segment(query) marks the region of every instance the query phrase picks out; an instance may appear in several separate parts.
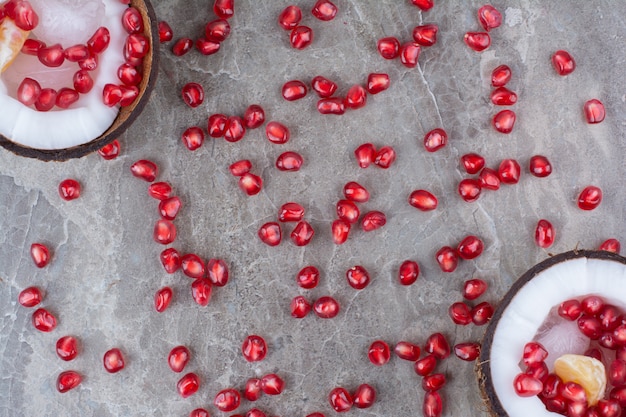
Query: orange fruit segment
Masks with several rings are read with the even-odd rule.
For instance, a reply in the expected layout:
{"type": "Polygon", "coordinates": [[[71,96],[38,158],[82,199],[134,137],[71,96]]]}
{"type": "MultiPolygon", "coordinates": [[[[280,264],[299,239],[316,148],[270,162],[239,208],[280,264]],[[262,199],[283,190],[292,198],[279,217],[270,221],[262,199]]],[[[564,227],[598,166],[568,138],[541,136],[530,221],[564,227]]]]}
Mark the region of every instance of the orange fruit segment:
{"type": "Polygon", "coordinates": [[[604,397],[607,383],[606,371],[602,362],[594,358],[582,355],[572,354],[565,354],[556,359],[554,366],[554,372],[565,382],[575,382],[583,387],[587,395],[588,402],[590,406],[596,405],[599,400],[604,397]]]}
{"type": "Polygon", "coordinates": [[[0,21],[0,73],[6,70],[20,52],[23,45],[31,32],[23,30],[16,26],[13,20],[7,17],[6,17],[0,21]]]}

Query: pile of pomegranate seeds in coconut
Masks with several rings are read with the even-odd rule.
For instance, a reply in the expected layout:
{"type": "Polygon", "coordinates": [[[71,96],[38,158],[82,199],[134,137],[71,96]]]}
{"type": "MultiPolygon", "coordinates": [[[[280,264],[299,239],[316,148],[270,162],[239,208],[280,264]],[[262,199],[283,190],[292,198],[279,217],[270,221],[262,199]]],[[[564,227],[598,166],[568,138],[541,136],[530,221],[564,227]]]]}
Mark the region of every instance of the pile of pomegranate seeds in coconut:
{"type": "MultiPolygon", "coordinates": [[[[350,72],[326,64],[341,52],[334,37],[343,25],[356,25],[362,10],[352,2],[321,0],[271,6],[274,20],[251,35],[247,24],[261,4],[232,0],[216,0],[200,11],[174,10],[157,4],[161,59],[168,64],[160,76],[163,89],[176,89],[176,102],[166,103],[169,113],[152,114],[159,124],[147,132],[131,130],[129,135],[170,136],[162,148],[138,147],[131,136],[112,142],[90,158],[103,158],[122,185],[113,192],[115,204],[136,203],[128,218],[121,220],[127,254],[106,255],[133,267],[119,273],[123,280],[138,280],[142,290],[117,282],[89,282],[96,294],[121,290],[115,325],[131,327],[136,338],[92,335],[91,323],[73,323],[74,335],[67,331],[74,318],[64,311],[64,300],[55,295],[67,252],[63,243],[30,236],[32,264],[47,278],[19,288],[19,315],[31,308],[29,329],[59,356],[48,375],[28,377],[51,380],[56,388],[45,395],[81,396],[110,385],[120,389],[121,401],[139,402],[127,393],[150,396],[151,409],[198,417],[216,415],[256,417],[283,415],[321,417],[371,408],[371,413],[435,417],[467,413],[457,391],[474,394],[473,362],[479,356],[482,330],[494,314],[498,296],[511,280],[499,277],[500,248],[511,242],[497,241],[494,228],[514,192],[521,200],[529,183],[548,192],[557,171],[558,150],[547,147],[513,155],[507,146],[524,124],[524,86],[519,83],[526,65],[504,59],[506,5],[481,4],[468,10],[467,28],[452,28],[434,0],[408,0],[384,7],[379,34],[351,33],[355,47],[364,49],[359,62],[346,62],[350,72]],[[450,84],[461,70],[444,65],[450,44],[464,44],[462,64],[485,78],[479,96],[454,102],[483,103],[482,118],[465,132],[443,109],[450,97],[469,94],[433,85],[429,79],[435,71],[450,71],[450,84]],[[275,83],[252,86],[248,94],[227,90],[251,68],[277,73],[275,83]],[[409,106],[417,84],[424,94],[406,126],[396,125],[391,105],[409,106]],[[202,15],[203,23],[177,26],[168,22],[168,12],[202,15]],[[243,38],[263,35],[264,54],[246,49],[243,38]],[[345,143],[328,145],[335,137],[319,138],[317,131],[327,127],[341,138],[355,136],[345,143]],[[388,33],[384,19],[401,19],[410,30],[388,33]],[[289,63],[273,59],[273,49],[288,50],[289,63]],[[141,387],[127,387],[125,377],[141,387]]],[[[521,372],[510,379],[519,396],[539,396],[549,410],[573,417],[618,417],[626,405],[626,325],[622,323],[623,309],[591,296],[565,302],[557,309],[560,320],[576,322],[581,333],[592,341],[586,349],[548,362],[550,348],[535,340],[528,342],[520,359],[521,372]],[[589,379],[573,377],[579,367],[599,372],[589,379]]],[[[43,66],[56,67],[67,61],[77,65],[72,94],[56,90],[54,100],[44,94],[45,86],[24,78],[17,99],[41,112],[68,106],[90,86],[89,73],[108,43],[107,28],[97,28],[86,44],[49,46],[30,38],[21,53],[36,56],[43,66]]],[[[124,62],[117,70],[120,84],[107,84],[101,92],[106,106],[127,105],[142,78],[137,69],[146,52],[138,11],[130,5],[119,18],[125,31],[124,62]]],[[[557,242],[567,222],[533,207],[516,221],[525,234],[509,238],[543,256],[557,242]]],[[[78,170],[56,181],[55,204],[73,214],[98,187],[87,174],[78,170]]],[[[577,216],[597,213],[603,198],[602,187],[577,180],[561,205],[577,216]]],[[[558,81],[576,82],[576,63],[571,53],[557,48],[540,66],[558,81]]],[[[567,122],[590,131],[608,115],[600,99],[588,97],[567,122]]],[[[28,1],[12,0],[0,6],[0,19],[19,20],[16,11],[28,1]]],[[[620,240],[604,237],[598,249],[620,253],[620,240]]],[[[100,302],[90,294],[83,308],[95,309],[100,302]]],[[[156,92],[153,101],[164,101],[156,92]]]]}

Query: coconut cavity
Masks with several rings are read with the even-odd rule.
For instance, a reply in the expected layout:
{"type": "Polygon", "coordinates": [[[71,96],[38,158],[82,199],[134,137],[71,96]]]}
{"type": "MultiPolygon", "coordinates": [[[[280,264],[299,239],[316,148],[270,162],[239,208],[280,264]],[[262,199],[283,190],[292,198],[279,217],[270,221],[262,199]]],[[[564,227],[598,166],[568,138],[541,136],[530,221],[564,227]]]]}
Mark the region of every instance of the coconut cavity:
{"type": "Polygon", "coordinates": [[[514,417],[551,417],[556,414],[548,411],[538,397],[520,397],[514,390],[513,381],[516,375],[523,371],[520,361],[525,344],[534,340],[544,344],[548,352],[548,367],[552,367],[555,360],[563,353],[583,353],[589,346],[589,339],[581,335],[575,322],[568,322],[557,315],[554,307],[569,299],[577,299],[593,294],[600,296],[607,302],[623,309],[626,305],[626,258],[608,252],[576,251],[557,255],[537,265],[520,278],[503,299],[487,329],[477,370],[481,386],[489,407],[494,415],[514,417]]]}

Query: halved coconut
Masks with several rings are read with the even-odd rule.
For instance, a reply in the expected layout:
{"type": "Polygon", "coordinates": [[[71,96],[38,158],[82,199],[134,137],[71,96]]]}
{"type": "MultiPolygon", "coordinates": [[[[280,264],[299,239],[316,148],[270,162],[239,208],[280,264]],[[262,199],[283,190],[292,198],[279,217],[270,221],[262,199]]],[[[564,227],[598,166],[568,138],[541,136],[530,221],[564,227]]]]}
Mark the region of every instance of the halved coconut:
{"type": "MultiPolygon", "coordinates": [[[[513,381],[516,375],[522,372],[520,361],[525,344],[533,340],[552,309],[564,301],[594,294],[602,297],[605,301],[623,309],[626,305],[626,258],[608,251],[598,251],[576,250],[554,256],[536,265],[519,278],[505,296],[497,308],[491,321],[487,327],[477,368],[477,374],[480,387],[490,411],[494,416],[525,417],[552,417],[558,414],[549,412],[538,397],[519,397],[515,391],[513,381]]],[[[577,337],[571,332],[567,332],[568,336],[577,337]]]]}
{"type": "MultiPolygon", "coordinates": [[[[47,161],[54,160],[59,161],[80,157],[97,150],[119,137],[139,115],[145,106],[154,87],[158,70],[158,49],[159,42],[157,20],[152,6],[148,0],[131,0],[130,4],[140,12],[144,22],[144,34],[150,41],[149,54],[144,57],[142,65],[143,78],[139,86],[139,95],[129,107],[107,107],[102,102],[102,87],[107,83],[119,84],[117,77],[117,69],[123,62],[122,47],[127,34],[121,26],[121,16],[125,6],[117,0],[107,0],[113,3],[104,3],[103,24],[111,31],[111,43],[100,57],[99,67],[95,72],[93,89],[68,109],[56,109],[46,112],[38,112],[25,106],[10,95],[0,76],[0,145],[19,155],[47,161]]],[[[43,15],[39,20],[45,22],[43,15]]],[[[92,33],[98,28],[94,26],[92,33]]]]}

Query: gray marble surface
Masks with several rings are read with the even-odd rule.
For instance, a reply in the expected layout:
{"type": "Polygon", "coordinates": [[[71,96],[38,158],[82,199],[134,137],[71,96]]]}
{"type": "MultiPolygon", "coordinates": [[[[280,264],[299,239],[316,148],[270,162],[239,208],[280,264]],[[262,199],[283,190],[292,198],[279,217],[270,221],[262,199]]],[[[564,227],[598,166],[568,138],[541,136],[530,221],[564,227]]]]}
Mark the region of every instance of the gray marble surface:
{"type": "MultiPolygon", "coordinates": [[[[337,0],[338,16],[331,22],[316,21],[309,12],[314,1],[296,1],[316,35],[312,46],[302,51],[293,50],[275,18],[289,2],[237,0],[232,33],[215,56],[203,57],[195,51],[177,59],[167,45],[160,45],[161,65],[157,87],[144,113],[122,137],[122,155],[108,162],[96,154],[62,163],[46,163],[0,152],[0,416],[186,416],[194,407],[207,407],[213,415],[225,415],[212,405],[214,394],[226,387],[242,388],[248,378],[276,372],[286,380],[286,391],[278,397],[265,396],[255,404],[244,401],[239,413],[255,406],[271,415],[302,417],[317,410],[334,416],[326,398],[331,388],[369,383],[377,389],[378,401],[368,410],[351,410],[350,416],[420,416],[423,391],[410,363],[394,358],[380,369],[370,364],[365,353],[372,340],[423,342],[434,331],[444,332],[452,343],[480,340],[485,328],[454,326],[446,313],[450,303],[460,300],[462,281],[481,276],[491,285],[483,299],[496,304],[517,277],[550,254],[581,247],[594,248],[612,236],[626,244],[624,138],[626,120],[625,3],[616,1],[495,1],[506,21],[492,33],[492,46],[482,54],[469,50],[462,41],[463,33],[480,29],[475,13],[483,3],[476,1],[439,1],[431,11],[422,13],[407,0],[337,0]],[[152,241],[152,227],[158,218],[157,203],[147,195],[147,183],[130,176],[129,165],[144,157],[158,163],[160,180],[170,182],[185,205],[176,220],[179,236],[174,246],[182,252],[226,259],[232,276],[227,286],[215,290],[209,306],[199,308],[191,298],[189,277],[165,274],[158,259],[162,246],[152,241]],[[338,117],[318,114],[314,94],[291,104],[279,95],[283,82],[324,75],[338,82],[341,95],[372,72],[389,73],[391,89],[370,98],[366,107],[338,117]],[[181,145],[181,132],[192,124],[204,127],[209,113],[241,114],[252,103],[262,104],[269,120],[282,121],[293,133],[287,145],[269,144],[262,129],[251,131],[237,144],[210,139],[194,153],[181,145]],[[483,194],[476,203],[464,203],[456,192],[457,183],[466,176],[459,166],[459,157],[468,152],[479,152],[494,169],[503,158],[516,158],[524,168],[520,183],[483,194]],[[352,179],[364,184],[373,195],[361,210],[383,210],[388,220],[384,228],[367,234],[357,229],[342,247],[331,243],[330,226],[344,184],[352,179]],[[317,233],[309,246],[298,248],[287,239],[275,249],[262,244],[256,236],[259,226],[276,218],[278,207],[289,200],[301,203],[317,233]],[[435,21],[441,30],[436,45],[423,51],[418,68],[410,69],[376,54],[376,40],[389,35],[409,41],[414,25],[435,21]],[[509,136],[494,132],[489,119],[499,110],[489,102],[491,70],[502,63],[514,70],[509,87],[518,93],[517,124],[509,136]],[[485,240],[485,253],[474,261],[463,261],[454,273],[442,274],[433,256],[442,245],[455,245],[469,233],[485,240]],[[167,352],[179,343],[189,346],[193,356],[187,368],[203,378],[199,393],[185,400],[176,393],[177,376],[167,368],[167,352]],[[289,301],[300,293],[311,299],[330,293],[342,303],[341,315],[331,320],[290,318],[289,301]],[[51,333],[37,332],[30,323],[31,311],[17,304],[17,293],[31,284],[46,290],[43,304],[58,316],[59,326],[51,333]],[[353,148],[364,142],[394,146],[399,158],[389,170],[358,168],[352,155],[353,148]],[[262,193],[245,197],[228,171],[230,162],[248,157],[264,180],[262,193]],[[270,348],[265,361],[246,363],[239,348],[245,336],[254,333],[265,336],[270,348]],[[406,203],[410,191],[426,187],[440,198],[435,212],[419,212],[406,203]],[[605,198],[598,209],[586,213],[575,205],[579,190],[590,184],[602,187],[605,198]],[[550,220],[558,230],[555,244],[546,251],[533,244],[534,227],[541,217],[550,220]],[[81,354],[66,364],[55,356],[55,340],[68,333],[81,340],[81,354]],[[207,97],[203,105],[192,110],[180,100],[181,86],[192,80],[203,84],[207,97]],[[306,160],[300,173],[278,172],[273,162],[284,150],[298,150],[306,160]],[[549,60],[557,49],[566,49],[576,58],[577,70],[568,77],[557,76],[549,60]],[[423,273],[415,284],[405,288],[396,281],[397,268],[404,259],[418,260],[423,273]],[[420,142],[424,134],[437,126],[447,129],[450,145],[435,153],[427,153],[420,142]],[[311,263],[323,273],[319,287],[305,292],[294,283],[295,272],[311,263]],[[601,125],[587,125],[582,114],[583,103],[592,97],[604,101],[608,115],[601,125]],[[370,286],[359,292],[346,285],[345,270],[360,263],[373,275],[370,286]],[[126,353],[127,367],[116,375],[104,372],[101,355],[113,346],[126,353]],[[85,378],[79,388],[61,395],[55,389],[56,376],[65,369],[78,370],[85,378]],[[553,162],[554,174],[541,180],[528,174],[528,159],[542,153],[553,162]],[[53,254],[50,265],[40,270],[30,261],[29,248],[34,241],[48,244],[53,254]],[[56,191],[60,181],[71,177],[80,181],[84,191],[78,200],[63,202],[56,191]],[[172,306],[160,315],[153,310],[153,294],[166,284],[176,291],[172,306]]],[[[481,402],[472,364],[451,357],[438,366],[449,380],[443,391],[444,416],[488,415],[481,402]]],[[[156,15],[172,24],[176,37],[201,35],[205,23],[214,18],[207,1],[155,1],[156,15]]]]}

